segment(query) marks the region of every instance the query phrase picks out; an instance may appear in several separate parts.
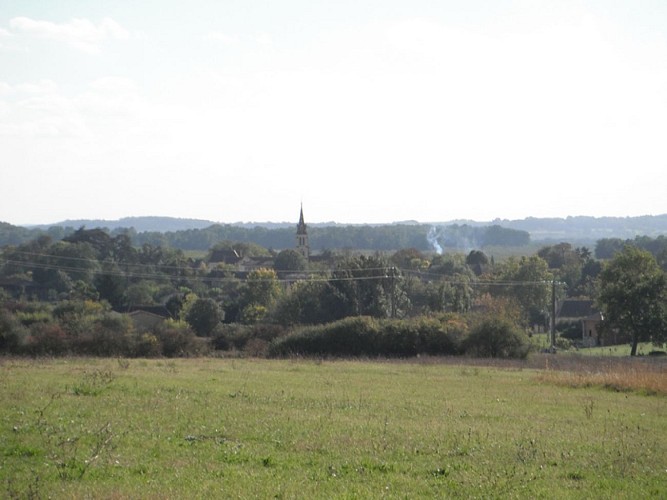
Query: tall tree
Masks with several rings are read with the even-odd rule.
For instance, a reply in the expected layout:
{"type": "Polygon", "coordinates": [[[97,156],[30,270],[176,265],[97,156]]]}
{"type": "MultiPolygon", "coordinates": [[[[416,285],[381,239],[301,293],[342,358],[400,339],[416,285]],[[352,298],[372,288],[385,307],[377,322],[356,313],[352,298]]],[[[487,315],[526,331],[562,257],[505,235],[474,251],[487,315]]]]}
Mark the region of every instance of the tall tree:
{"type": "Polygon", "coordinates": [[[204,298],[197,298],[192,304],[185,317],[186,322],[190,325],[197,335],[202,336],[210,336],[214,329],[219,325],[223,318],[222,312],[216,303],[212,299],[204,298]]]}
{"type": "Polygon", "coordinates": [[[667,341],[667,277],[649,252],[628,245],[611,260],[605,266],[600,274],[600,291],[598,300],[604,315],[606,328],[614,328],[631,336],[632,341],[631,356],[636,355],[638,342],[643,341],[651,341],[661,343],[667,341]]]}
{"type": "Polygon", "coordinates": [[[324,292],[328,284],[322,281],[304,281],[298,281],[291,285],[286,293],[282,295],[277,304],[274,311],[273,316],[278,323],[287,326],[298,324],[315,324],[330,321],[331,317],[325,309],[324,292]]]}
{"type": "Polygon", "coordinates": [[[517,258],[511,257],[499,266],[496,278],[500,283],[498,290],[501,294],[516,300],[522,308],[524,315],[524,320],[534,324],[542,322],[546,319],[551,291],[549,283],[554,277],[549,271],[547,262],[539,256],[517,258]]]}
{"type": "Polygon", "coordinates": [[[276,303],[282,292],[282,289],[276,273],[273,269],[263,268],[253,270],[249,273],[242,294],[242,301],[243,305],[240,313],[242,322],[247,323],[255,323],[263,321],[269,311],[276,303]]]}
{"type": "Polygon", "coordinates": [[[277,254],[274,260],[274,270],[281,272],[292,272],[305,270],[307,268],[308,262],[302,254],[293,249],[286,249],[277,254]]]}
{"type": "Polygon", "coordinates": [[[404,283],[399,270],[389,265],[386,259],[381,255],[352,257],[342,260],[333,272],[323,297],[325,309],[335,310],[338,319],[348,316],[361,315],[367,315],[377,317],[400,317],[406,313],[410,305],[404,290],[404,283]]]}
{"type": "Polygon", "coordinates": [[[618,238],[605,238],[598,240],[595,246],[595,257],[599,259],[608,259],[612,258],[615,254],[622,250],[625,243],[622,239],[618,238]]]}
{"type": "Polygon", "coordinates": [[[253,304],[261,305],[268,308],[273,305],[281,293],[281,287],[276,272],[272,269],[260,268],[249,272],[246,283],[245,297],[247,302],[253,304]]]}
{"type": "Polygon", "coordinates": [[[475,274],[475,275],[479,276],[485,272],[489,265],[489,260],[485,253],[480,250],[472,250],[466,257],[466,263],[475,274]]]}

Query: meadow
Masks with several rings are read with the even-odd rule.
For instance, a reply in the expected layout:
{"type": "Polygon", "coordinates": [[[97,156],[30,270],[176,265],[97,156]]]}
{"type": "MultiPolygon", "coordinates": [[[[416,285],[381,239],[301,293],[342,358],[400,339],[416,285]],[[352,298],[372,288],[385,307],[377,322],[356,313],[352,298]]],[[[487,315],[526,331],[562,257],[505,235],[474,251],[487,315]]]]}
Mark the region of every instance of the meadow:
{"type": "Polygon", "coordinates": [[[667,365],[664,361],[533,355],[526,361],[487,363],[473,360],[430,358],[396,361],[215,359],[211,358],[166,360],[75,358],[43,359],[0,358],[0,498],[476,498],[667,498],[667,365]],[[622,388],[608,384],[604,373],[636,381],[622,388]]]}

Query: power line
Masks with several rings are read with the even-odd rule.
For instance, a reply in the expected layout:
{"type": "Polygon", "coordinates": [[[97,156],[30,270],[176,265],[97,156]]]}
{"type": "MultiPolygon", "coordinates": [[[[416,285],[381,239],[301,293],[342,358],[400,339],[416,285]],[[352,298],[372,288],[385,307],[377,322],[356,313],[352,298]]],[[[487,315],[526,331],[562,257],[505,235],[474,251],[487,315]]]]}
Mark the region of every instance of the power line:
{"type": "MultiPolygon", "coordinates": [[[[1,263],[37,269],[53,270],[74,273],[89,273],[95,275],[112,276],[126,278],[164,280],[169,279],[184,279],[207,283],[246,282],[254,280],[248,276],[242,277],[237,276],[217,277],[194,275],[189,273],[197,273],[198,269],[192,267],[176,266],[155,266],[143,264],[127,264],[112,262],[107,262],[75,257],[64,257],[46,254],[22,253],[46,258],[50,257],[99,265],[112,264],[119,266],[118,270],[105,269],[101,268],[94,269],[39,262],[34,262],[0,258],[1,263]],[[174,274],[158,273],[153,269],[144,272],[140,268],[153,268],[155,267],[174,270],[183,274],[174,274]],[[139,269],[130,271],[130,267],[139,269]]],[[[524,286],[547,285],[552,281],[537,280],[523,281],[504,281],[478,280],[474,281],[451,279],[439,274],[416,272],[392,266],[388,267],[341,269],[336,268],[310,271],[302,271],[296,270],[287,272],[309,276],[305,279],[299,279],[293,276],[284,278],[276,277],[275,281],[285,283],[292,283],[296,281],[317,282],[341,282],[402,279],[406,275],[414,275],[438,278],[441,283],[445,284],[475,287],[482,286],[524,286]],[[343,276],[339,274],[377,272],[378,270],[384,274],[366,276],[343,276]],[[397,270],[400,274],[388,274],[392,269],[397,270]],[[329,276],[322,276],[328,272],[329,276]]],[[[230,271],[230,273],[236,273],[240,271],[230,271]]]]}

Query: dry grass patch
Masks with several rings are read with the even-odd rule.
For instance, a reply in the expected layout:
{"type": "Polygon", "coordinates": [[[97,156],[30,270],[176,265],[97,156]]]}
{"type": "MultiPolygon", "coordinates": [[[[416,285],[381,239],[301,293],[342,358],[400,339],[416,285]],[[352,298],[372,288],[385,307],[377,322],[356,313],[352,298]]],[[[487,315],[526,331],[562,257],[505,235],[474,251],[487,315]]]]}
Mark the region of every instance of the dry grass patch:
{"type": "Polygon", "coordinates": [[[537,377],[540,381],[574,388],[598,386],[618,391],[636,391],[641,393],[667,395],[667,363],[655,360],[596,360],[584,359],[574,360],[570,359],[565,362],[561,360],[557,363],[546,363],[545,370],[540,371],[537,377]]]}

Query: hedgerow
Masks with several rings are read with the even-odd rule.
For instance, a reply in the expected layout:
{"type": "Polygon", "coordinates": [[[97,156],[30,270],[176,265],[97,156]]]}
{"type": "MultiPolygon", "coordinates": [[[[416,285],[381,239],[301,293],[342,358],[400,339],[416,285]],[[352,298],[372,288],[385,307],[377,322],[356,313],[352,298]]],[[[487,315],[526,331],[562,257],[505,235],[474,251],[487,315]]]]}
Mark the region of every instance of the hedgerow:
{"type": "Polygon", "coordinates": [[[478,357],[507,358],[525,358],[528,354],[530,347],[529,341],[525,334],[512,323],[504,319],[485,319],[474,326],[465,340],[463,344],[464,349],[467,354],[478,357]]]}
{"type": "Polygon", "coordinates": [[[89,310],[80,304],[71,304],[59,305],[52,316],[43,318],[37,313],[12,314],[8,309],[0,309],[0,353],[35,356],[55,356],[72,355],[128,357],[176,357],[200,355],[208,352],[208,342],[198,338],[186,323],[167,320],[149,331],[137,330],[128,316],[105,310],[89,310]]]}
{"type": "Polygon", "coordinates": [[[465,335],[467,327],[464,322],[452,320],[429,318],[402,320],[380,320],[369,317],[361,316],[347,318],[328,324],[301,328],[289,335],[274,340],[269,347],[269,355],[276,357],[292,355],[347,357],[410,357],[420,354],[443,355],[461,354],[461,340],[465,335]]]}

